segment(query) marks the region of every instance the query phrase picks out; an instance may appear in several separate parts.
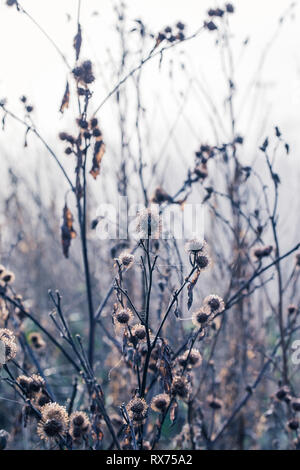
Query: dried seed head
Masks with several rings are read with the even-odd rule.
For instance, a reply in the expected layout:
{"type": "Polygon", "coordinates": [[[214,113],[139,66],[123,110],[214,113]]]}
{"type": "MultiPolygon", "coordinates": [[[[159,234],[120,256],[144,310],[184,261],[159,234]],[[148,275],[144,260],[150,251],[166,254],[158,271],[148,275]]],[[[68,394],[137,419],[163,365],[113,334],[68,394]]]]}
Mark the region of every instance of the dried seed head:
{"type": "Polygon", "coordinates": [[[29,340],[32,344],[33,348],[37,350],[41,350],[45,348],[46,344],[42,337],[42,335],[38,332],[31,332],[29,336],[29,340]]]}
{"type": "Polygon", "coordinates": [[[291,430],[296,431],[299,427],[299,421],[296,419],[292,419],[288,422],[288,426],[291,430]]]}
{"type": "Polygon", "coordinates": [[[40,422],[39,422],[37,431],[40,438],[46,440],[57,437],[63,434],[67,431],[68,423],[68,415],[66,409],[56,403],[48,403],[42,407],[40,411],[42,416],[40,422]]]}
{"type": "Polygon", "coordinates": [[[15,337],[12,331],[8,329],[0,329],[0,341],[4,344],[5,352],[5,362],[7,362],[15,358],[17,353],[17,346],[16,342],[15,337]]]}
{"type": "Polygon", "coordinates": [[[189,384],[186,378],[182,376],[176,376],[173,378],[172,385],[172,392],[174,395],[178,395],[179,397],[183,399],[188,397],[189,393],[189,388],[190,390],[189,384]]]}
{"type": "Polygon", "coordinates": [[[6,328],[1,328],[0,331],[0,340],[4,341],[6,340],[15,341],[15,337],[14,333],[10,330],[6,328]]]}
{"type": "Polygon", "coordinates": [[[297,253],[296,256],[296,267],[300,267],[300,253],[297,253]]]}
{"type": "Polygon", "coordinates": [[[115,321],[120,325],[126,325],[132,320],[133,316],[133,315],[130,309],[126,308],[119,309],[115,314],[115,321]]]}
{"type": "Polygon", "coordinates": [[[146,339],[146,330],[145,326],[141,324],[134,325],[131,332],[132,332],[132,337],[133,335],[136,339],[141,341],[146,339]]]}
{"type": "Polygon", "coordinates": [[[194,238],[186,243],[185,246],[185,251],[189,253],[194,253],[199,255],[200,253],[202,254],[206,254],[206,243],[203,239],[199,238],[200,239],[194,238]]]}
{"type": "Polygon", "coordinates": [[[211,263],[211,258],[207,255],[209,254],[198,252],[195,257],[195,262],[199,270],[202,272],[206,270],[210,267],[211,263]]]}
{"type": "Polygon", "coordinates": [[[78,125],[81,129],[85,129],[85,131],[88,127],[88,122],[86,120],[81,118],[82,119],[77,119],[77,123],[78,125]]]}
{"type": "Polygon", "coordinates": [[[176,25],[176,27],[180,30],[184,30],[185,29],[185,25],[181,22],[179,21],[176,25]]]}
{"type": "Polygon", "coordinates": [[[218,296],[213,294],[206,297],[203,302],[204,308],[208,308],[210,313],[215,315],[216,314],[223,312],[225,308],[225,306],[224,302],[222,298],[218,296]]]}
{"type": "Polygon", "coordinates": [[[300,399],[298,398],[294,398],[296,399],[293,399],[291,404],[294,411],[299,412],[300,412],[300,399]]]}
{"type": "Polygon", "coordinates": [[[180,366],[184,367],[188,366],[193,367],[198,367],[201,365],[202,361],[202,357],[199,351],[198,350],[194,348],[190,350],[186,350],[183,355],[182,355],[178,358],[178,362],[180,366]]]}
{"type": "Polygon", "coordinates": [[[4,283],[9,284],[9,283],[13,283],[15,279],[15,275],[10,271],[5,271],[7,270],[3,271],[1,275],[1,279],[4,283]]]}
{"type": "Polygon", "coordinates": [[[129,417],[134,421],[139,422],[143,421],[147,413],[148,407],[147,403],[144,399],[135,397],[128,403],[126,407],[129,417]]]}
{"type": "Polygon", "coordinates": [[[287,311],[288,309],[288,314],[291,315],[296,313],[298,309],[297,308],[295,305],[289,305],[287,311]]]}
{"type": "Polygon", "coordinates": [[[234,7],[231,3],[227,3],[229,4],[226,4],[226,9],[227,13],[234,13],[234,7]]]}
{"type": "Polygon", "coordinates": [[[152,409],[157,412],[165,412],[167,409],[170,403],[170,397],[166,393],[162,393],[162,394],[157,395],[152,399],[151,406],[152,409]]]}
{"type": "Polygon", "coordinates": [[[42,392],[40,392],[35,396],[35,400],[34,400],[38,408],[42,407],[47,404],[51,402],[51,399],[46,395],[42,392]]]}
{"type": "Polygon", "coordinates": [[[202,327],[208,320],[210,315],[209,309],[201,307],[198,311],[195,311],[192,316],[192,321],[194,325],[198,328],[202,327]]]}
{"type": "Polygon", "coordinates": [[[97,127],[98,123],[98,119],[96,118],[92,118],[90,122],[90,127],[93,128],[97,127]]]}
{"type": "Polygon", "coordinates": [[[118,259],[121,265],[127,270],[133,265],[134,261],[134,255],[133,255],[130,253],[126,252],[122,252],[119,257],[118,259]]]}
{"type": "Polygon", "coordinates": [[[73,69],[73,73],[74,77],[78,80],[78,82],[84,84],[82,85],[86,85],[92,83],[95,79],[92,69],[92,64],[90,60],[88,60],[83,62],[80,66],[76,67],[73,69]]]}
{"type": "Polygon", "coordinates": [[[266,245],[268,246],[264,246],[254,247],[252,251],[252,255],[255,260],[258,261],[265,257],[267,257],[272,253],[273,249],[274,248],[270,245],[266,245]]]}
{"type": "Polygon", "coordinates": [[[161,187],[157,187],[154,192],[153,197],[152,195],[151,201],[155,204],[161,204],[165,202],[172,202],[173,200],[171,196],[163,189],[161,187]]]}
{"type": "Polygon", "coordinates": [[[158,208],[152,204],[150,208],[145,208],[139,211],[136,222],[136,234],[139,239],[157,238],[159,234],[160,230],[161,222],[158,208]]]}
{"type": "Polygon", "coordinates": [[[17,377],[16,381],[22,388],[25,392],[27,395],[29,391],[29,389],[30,377],[28,377],[24,375],[21,375],[17,377]]]}
{"type": "Polygon", "coordinates": [[[210,408],[211,408],[215,410],[221,409],[223,405],[223,402],[217,398],[216,397],[212,397],[214,398],[209,399],[209,404],[210,408]]]}
{"type": "Polygon", "coordinates": [[[34,374],[30,377],[30,380],[29,389],[32,394],[35,394],[41,391],[45,386],[45,382],[43,378],[40,375],[34,374]]]}
{"type": "Polygon", "coordinates": [[[205,22],[204,25],[209,31],[213,31],[218,29],[216,25],[213,21],[209,21],[211,22],[205,22]]]}
{"type": "Polygon", "coordinates": [[[76,411],[71,414],[70,419],[70,433],[71,437],[75,440],[79,440],[90,431],[90,421],[88,415],[84,412],[80,411],[76,411]]]}
{"type": "Polygon", "coordinates": [[[282,400],[286,399],[285,398],[289,393],[289,388],[285,386],[281,388],[276,392],[276,395],[277,399],[281,401],[282,400]]]}
{"type": "Polygon", "coordinates": [[[30,397],[34,396],[43,390],[45,386],[45,382],[43,378],[39,375],[33,374],[32,376],[28,377],[24,375],[20,375],[17,379],[17,383],[21,386],[27,396],[30,397]]]}
{"type": "Polygon", "coordinates": [[[12,341],[7,341],[9,342],[5,342],[5,352],[6,362],[7,362],[15,358],[17,353],[17,348],[16,343],[12,341]]]}

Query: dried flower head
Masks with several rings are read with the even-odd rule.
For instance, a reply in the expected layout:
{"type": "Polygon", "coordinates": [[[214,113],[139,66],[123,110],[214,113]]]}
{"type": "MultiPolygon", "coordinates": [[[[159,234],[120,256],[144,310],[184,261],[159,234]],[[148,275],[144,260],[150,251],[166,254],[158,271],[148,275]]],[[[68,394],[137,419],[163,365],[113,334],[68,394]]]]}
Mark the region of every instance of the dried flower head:
{"type": "Polygon", "coordinates": [[[282,387],[276,392],[276,398],[281,401],[282,400],[284,400],[287,395],[288,395],[290,391],[288,387],[286,386],[282,387]]]}
{"type": "Polygon", "coordinates": [[[261,260],[263,258],[270,256],[273,250],[273,247],[270,245],[266,245],[268,246],[264,246],[254,247],[252,251],[252,257],[257,261],[261,260]]]}
{"type": "Polygon", "coordinates": [[[164,393],[160,394],[159,394],[153,397],[151,404],[151,407],[154,411],[163,413],[164,412],[166,411],[170,403],[170,397],[168,394],[164,393]]]}
{"type": "Polygon", "coordinates": [[[92,69],[92,64],[90,60],[85,60],[81,65],[74,68],[73,70],[73,74],[74,76],[78,81],[80,83],[83,85],[87,85],[91,83],[95,80],[92,69]]]}
{"type": "Polygon", "coordinates": [[[130,253],[126,252],[122,252],[119,257],[118,260],[121,265],[127,270],[133,265],[134,261],[134,255],[130,253]]]}
{"type": "Polygon", "coordinates": [[[114,316],[114,319],[116,323],[120,326],[125,326],[129,324],[133,317],[132,311],[128,308],[121,308],[117,310],[114,316]]]}
{"type": "Polygon", "coordinates": [[[174,395],[178,395],[180,398],[184,399],[188,397],[190,388],[189,384],[186,378],[182,376],[176,376],[173,378],[172,385],[172,392],[174,395]]]}
{"type": "Polygon", "coordinates": [[[73,439],[73,440],[78,441],[80,440],[89,432],[90,428],[90,421],[88,415],[84,412],[80,411],[76,411],[71,414],[70,419],[70,434],[73,439]]]}
{"type": "Polygon", "coordinates": [[[210,295],[205,298],[203,303],[204,307],[208,309],[210,313],[215,315],[224,311],[225,307],[225,305],[223,299],[217,295],[211,294],[213,295],[210,295]]]}
{"type": "Polygon", "coordinates": [[[287,310],[289,315],[293,315],[293,314],[297,313],[298,309],[297,306],[293,305],[289,305],[287,310]]]}
{"type": "Polygon", "coordinates": [[[15,358],[17,353],[17,346],[16,342],[15,337],[12,331],[8,329],[0,329],[0,341],[4,344],[5,354],[5,362],[7,362],[15,358]]]}
{"type": "Polygon", "coordinates": [[[31,381],[30,386],[30,391],[35,394],[41,391],[45,386],[45,381],[40,375],[34,374],[30,377],[31,381]]]}
{"type": "Polygon", "coordinates": [[[288,428],[294,431],[296,431],[299,427],[299,421],[296,419],[291,419],[288,423],[288,428]]]}
{"type": "Polygon", "coordinates": [[[299,268],[300,268],[300,253],[297,253],[296,256],[296,267],[299,268]]]}
{"type": "Polygon", "coordinates": [[[148,407],[146,401],[142,398],[135,397],[127,404],[126,409],[130,418],[134,421],[139,422],[143,421],[147,413],[148,407]]]}
{"type": "Polygon", "coordinates": [[[204,307],[201,308],[193,313],[192,317],[192,321],[194,325],[198,328],[202,327],[208,320],[210,315],[210,311],[206,308],[202,308],[204,307]]]}
{"type": "Polygon", "coordinates": [[[210,268],[211,264],[211,260],[210,256],[206,253],[202,252],[198,252],[195,256],[195,262],[197,266],[198,270],[202,272],[210,268]]]}
{"type": "Polygon", "coordinates": [[[206,243],[203,239],[199,238],[200,239],[195,238],[193,239],[188,241],[185,245],[185,251],[189,253],[200,254],[200,252],[204,254],[206,254],[206,243]]]}
{"type": "Polygon", "coordinates": [[[135,324],[137,325],[134,325],[131,331],[133,338],[134,336],[137,340],[142,341],[146,339],[146,329],[144,325],[140,324],[135,324]]]}
{"type": "Polygon", "coordinates": [[[15,337],[14,333],[10,330],[6,328],[2,328],[1,330],[0,328],[0,340],[4,341],[6,340],[15,341],[15,337]]]}
{"type": "Polygon", "coordinates": [[[9,283],[13,283],[15,279],[15,275],[11,271],[5,270],[4,270],[1,275],[1,279],[4,283],[9,284],[9,283]]]}
{"type": "Polygon", "coordinates": [[[34,349],[39,350],[41,350],[45,348],[46,344],[42,337],[42,335],[38,332],[31,332],[29,336],[29,340],[31,343],[34,349]]]}
{"type": "Polygon", "coordinates": [[[65,407],[61,406],[56,403],[48,403],[41,408],[41,419],[38,425],[37,432],[41,439],[46,440],[52,439],[60,436],[66,433],[68,425],[69,420],[67,412],[65,407]]]}
{"type": "Polygon", "coordinates": [[[49,396],[42,391],[43,392],[40,392],[36,395],[34,397],[34,401],[37,407],[40,408],[47,404],[51,402],[51,400],[49,396]]]}
{"type": "Polygon", "coordinates": [[[145,239],[152,238],[150,239],[158,238],[161,224],[159,212],[157,206],[152,204],[150,208],[145,208],[139,211],[137,218],[136,227],[136,234],[139,239],[145,239]]]}
{"type": "Polygon", "coordinates": [[[19,384],[26,394],[28,393],[29,387],[30,377],[23,375],[21,375],[17,377],[16,382],[19,384]]]}
{"type": "Polygon", "coordinates": [[[29,377],[24,375],[20,375],[17,379],[17,383],[21,386],[26,396],[30,397],[34,396],[43,390],[45,386],[45,382],[43,378],[37,374],[33,374],[33,375],[29,377]]]}
{"type": "Polygon", "coordinates": [[[198,350],[194,348],[190,350],[186,350],[179,358],[178,356],[178,364],[183,367],[188,367],[186,366],[194,367],[198,367],[201,365],[202,361],[202,357],[199,351],[198,350]]]}
{"type": "Polygon", "coordinates": [[[213,31],[218,29],[218,28],[214,22],[212,21],[208,21],[210,22],[206,22],[204,23],[204,27],[206,27],[209,31],[213,31]]]}
{"type": "Polygon", "coordinates": [[[226,9],[227,13],[231,13],[230,14],[234,13],[234,8],[233,4],[229,3],[227,4],[226,5],[226,9]]]}
{"type": "Polygon", "coordinates": [[[294,411],[299,412],[300,412],[300,400],[299,398],[295,398],[293,399],[291,404],[294,411]]]}
{"type": "Polygon", "coordinates": [[[215,410],[221,409],[223,405],[223,402],[219,399],[215,397],[209,397],[208,399],[210,408],[214,409],[215,410]]]}

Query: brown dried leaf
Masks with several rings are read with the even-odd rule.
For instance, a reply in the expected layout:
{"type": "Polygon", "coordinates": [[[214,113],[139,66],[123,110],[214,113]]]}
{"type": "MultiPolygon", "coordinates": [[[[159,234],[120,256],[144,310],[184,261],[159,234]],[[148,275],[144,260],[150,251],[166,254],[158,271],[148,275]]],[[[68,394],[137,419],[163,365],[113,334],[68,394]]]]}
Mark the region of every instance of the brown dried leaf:
{"type": "Polygon", "coordinates": [[[93,158],[92,167],[90,174],[96,179],[97,177],[100,173],[100,164],[105,152],[105,145],[101,137],[101,140],[97,140],[95,144],[94,150],[94,154],[93,158]]]}
{"type": "Polygon", "coordinates": [[[76,232],[73,227],[73,215],[65,203],[65,205],[63,211],[63,224],[61,228],[62,245],[63,249],[63,253],[66,258],[68,258],[70,245],[71,244],[71,240],[77,236],[76,232]]]}
{"type": "Polygon", "coordinates": [[[196,285],[200,275],[200,271],[196,271],[196,272],[193,278],[189,284],[187,288],[188,292],[188,305],[187,303],[188,310],[190,309],[193,303],[193,290],[196,285]]]}
{"type": "Polygon", "coordinates": [[[81,47],[82,41],[81,27],[79,23],[78,24],[78,28],[77,33],[74,38],[73,46],[76,52],[76,60],[78,60],[79,59],[81,47]]]}
{"type": "Polygon", "coordinates": [[[69,107],[70,93],[69,88],[69,84],[67,80],[65,91],[64,94],[60,108],[60,112],[63,113],[65,109],[67,109],[69,107]]]}

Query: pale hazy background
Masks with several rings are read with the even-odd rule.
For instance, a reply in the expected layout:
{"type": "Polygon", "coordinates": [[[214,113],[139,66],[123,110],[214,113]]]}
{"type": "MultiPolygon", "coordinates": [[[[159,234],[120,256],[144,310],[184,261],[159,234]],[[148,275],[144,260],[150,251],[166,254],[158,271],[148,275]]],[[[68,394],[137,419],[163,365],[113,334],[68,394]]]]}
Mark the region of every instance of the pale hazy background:
{"type": "MultiPolygon", "coordinates": [[[[231,15],[232,45],[236,72],[235,77],[237,88],[237,127],[241,135],[247,136],[243,152],[245,159],[253,160],[258,145],[267,134],[272,135],[274,126],[278,125],[291,146],[291,156],[280,163],[287,177],[285,192],[296,191],[299,178],[299,120],[300,90],[299,9],[297,3],[287,16],[291,3],[286,0],[235,0],[236,14],[231,15]],[[284,17],[284,23],[279,27],[280,17],[284,17]],[[242,45],[248,38],[248,46],[242,45]]],[[[204,142],[217,143],[208,119],[210,111],[205,98],[200,89],[213,98],[221,115],[227,111],[224,102],[227,93],[220,65],[220,51],[215,46],[215,35],[207,32],[193,40],[178,46],[165,54],[161,69],[156,59],[145,65],[143,75],[143,102],[152,131],[150,158],[161,160],[162,169],[180,174],[192,159],[194,151],[204,142]],[[171,128],[176,138],[164,141],[171,128]],[[172,67],[173,81],[168,77],[172,67]],[[180,69],[183,62],[186,70],[180,69]]],[[[67,77],[65,65],[55,50],[26,16],[7,6],[3,0],[0,7],[0,98],[6,97],[11,110],[22,116],[22,107],[18,97],[25,94],[35,107],[33,118],[41,132],[60,154],[63,150],[56,136],[60,130],[73,128],[74,120],[70,112],[61,117],[59,109],[67,77]]],[[[116,14],[113,9],[115,2],[108,0],[83,0],[81,10],[83,37],[82,57],[93,61],[97,77],[94,89],[93,106],[98,105],[117,81],[117,71],[112,71],[112,62],[118,63],[120,54],[119,39],[115,29],[116,14]]],[[[127,0],[127,25],[135,27],[134,19],[140,18],[155,35],[166,26],[179,20],[186,24],[188,33],[192,33],[202,25],[209,7],[222,6],[222,2],[191,0],[127,0]]],[[[56,42],[70,63],[74,64],[73,38],[76,32],[77,0],[22,0],[22,5],[56,42]]],[[[47,158],[31,135],[28,149],[23,148],[24,134],[22,128],[8,118],[6,133],[0,133],[0,149],[2,159],[27,171],[36,165],[36,158],[47,158]]],[[[118,138],[114,130],[118,125],[114,100],[109,100],[98,115],[107,145],[107,154],[103,172],[107,171],[107,164],[118,150],[118,138]]],[[[49,160],[46,170],[57,174],[54,166],[49,160]]],[[[129,69],[138,63],[137,59],[130,62],[129,69]]],[[[219,135],[220,141],[225,141],[227,136],[219,135]]],[[[129,101],[128,114],[132,110],[129,101]]]]}

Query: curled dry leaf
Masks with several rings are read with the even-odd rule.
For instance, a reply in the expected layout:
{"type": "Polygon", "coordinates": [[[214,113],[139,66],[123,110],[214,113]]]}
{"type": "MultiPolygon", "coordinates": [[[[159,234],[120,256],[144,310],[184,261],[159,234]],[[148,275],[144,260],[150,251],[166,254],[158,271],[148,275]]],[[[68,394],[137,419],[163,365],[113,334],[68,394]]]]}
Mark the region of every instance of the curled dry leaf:
{"type": "Polygon", "coordinates": [[[74,38],[73,46],[75,50],[76,54],[76,61],[79,59],[81,47],[82,41],[81,27],[79,23],[78,24],[78,28],[77,33],[74,38]]]}
{"type": "Polygon", "coordinates": [[[61,228],[62,245],[63,249],[63,253],[66,258],[68,258],[70,245],[71,244],[71,240],[77,236],[76,232],[73,227],[73,216],[69,208],[65,204],[63,211],[63,224],[61,228]]]}
{"type": "Polygon", "coordinates": [[[100,173],[100,169],[101,161],[104,155],[105,151],[105,145],[102,138],[101,134],[97,139],[94,147],[94,151],[92,164],[92,168],[90,172],[91,176],[92,175],[95,180],[100,173]]]}
{"type": "Polygon", "coordinates": [[[188,292],[188,302],[187,306],[189,311],[192,306],[193,302],[193,290],[197,283],[198,279],[200,275],[200,271],[198,270],[197,270],[193,278],[189,284],[187,288],[188,292]]]}
{"type": "Polygon", "coordinates": [[[60,112],[63,113],[65,109],[67,109],[69,106],[70,95],[69,84],[67,80],[65,91],[64,94],[60,108],[60,112]]]}

